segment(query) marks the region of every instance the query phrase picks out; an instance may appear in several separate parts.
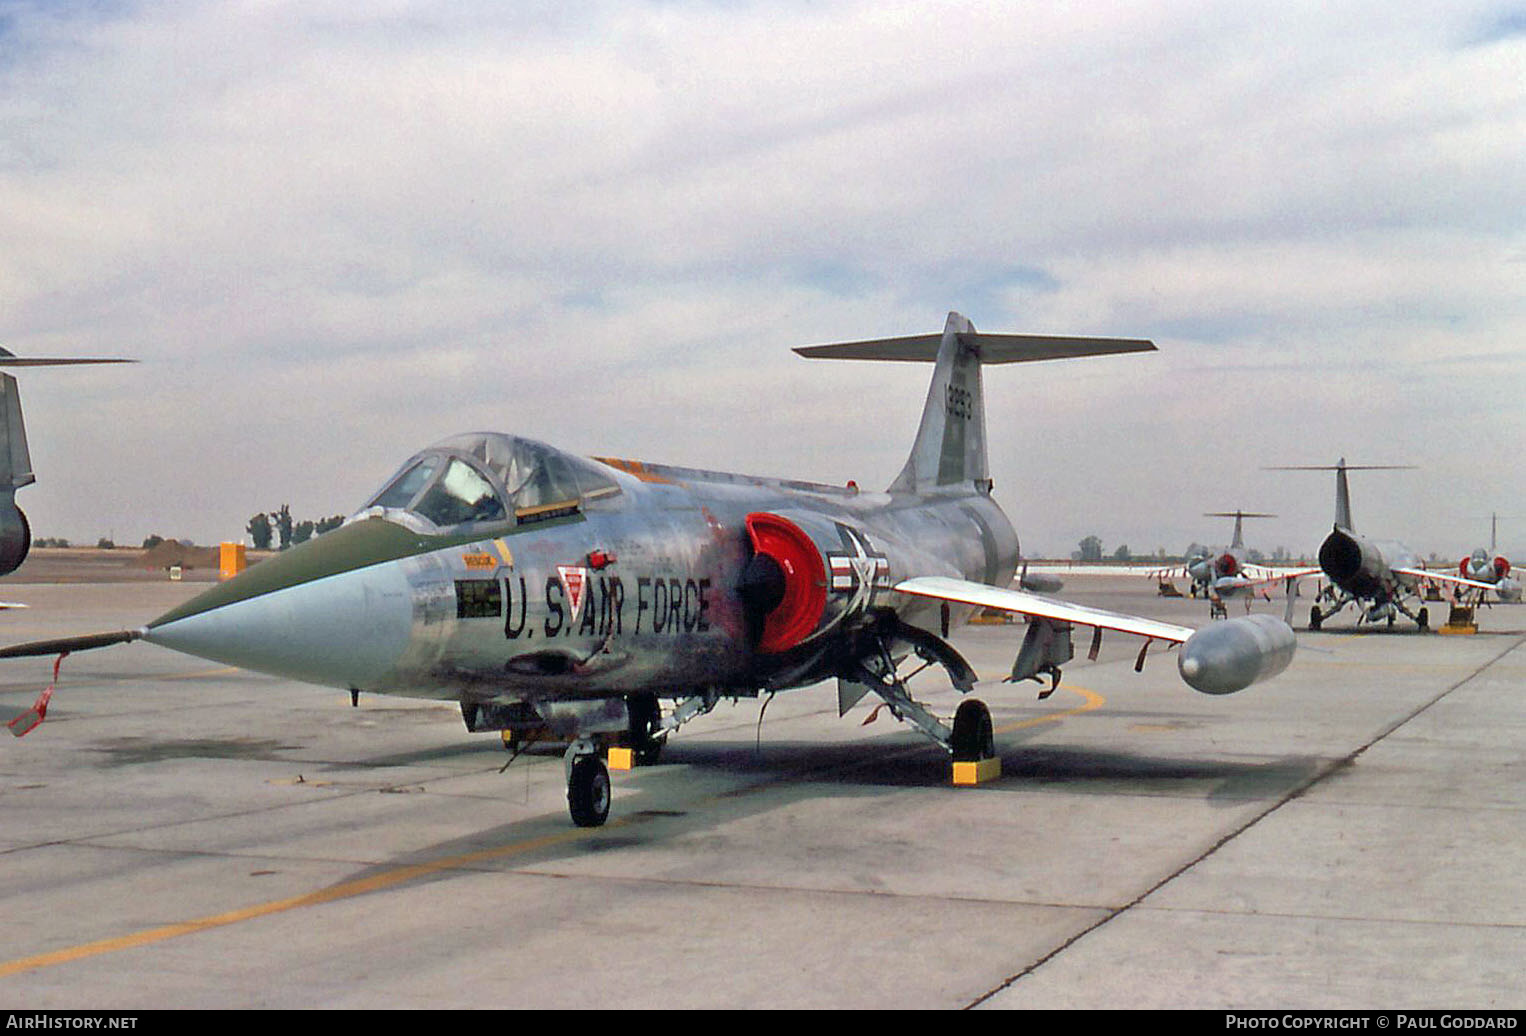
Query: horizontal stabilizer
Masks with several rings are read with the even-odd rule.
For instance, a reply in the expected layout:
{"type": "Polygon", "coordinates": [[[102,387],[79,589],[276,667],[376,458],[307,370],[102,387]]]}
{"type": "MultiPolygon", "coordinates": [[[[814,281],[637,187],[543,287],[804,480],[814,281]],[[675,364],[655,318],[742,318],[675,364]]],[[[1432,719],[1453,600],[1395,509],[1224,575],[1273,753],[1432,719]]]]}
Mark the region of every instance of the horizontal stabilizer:
{"type": "MultiPolygon", "coordinates": [[[[36,477],[32,470],[16,378],[0,373],[0,489],[14,490],[33,483],[36,477]]],[[[8,349],[0,348],[0,368],[21,368],[128,363],[135,363],[135,360],[111,358],[76,358],[16,357],[8,349]]]]}
{"type": "MultiPolygon", "coordinates": [[[[1151,351],[1156,348],[1150,340],[960,332],[956,336],[960,344],[977,351],[983,364],[1000,364],[1151,351]]],[[[935,362],[942,337],[939,333],[844,343],[798,347],[794,351],[807,358],[817,358],[919,362],[935,362]]]]}
{"type": "Polygon", "coordinates": [[[107,358],[43,358],[29,357],[25,358],[12,356],[0,348],[0,367],[32,367],[99,364],[135,363],[139,361],[129,359],[107,358]]]}
{"type": "Polygon", "coordinates": [[[1414,470],[1416,466],[1412,465],[1351,465],[1339,464],[1337,465],[1279,466],[1266,466],[1262,470],[1281,471],[1332,471],[1337,472],[1348,471],[1401,470],[1414,470]]]}

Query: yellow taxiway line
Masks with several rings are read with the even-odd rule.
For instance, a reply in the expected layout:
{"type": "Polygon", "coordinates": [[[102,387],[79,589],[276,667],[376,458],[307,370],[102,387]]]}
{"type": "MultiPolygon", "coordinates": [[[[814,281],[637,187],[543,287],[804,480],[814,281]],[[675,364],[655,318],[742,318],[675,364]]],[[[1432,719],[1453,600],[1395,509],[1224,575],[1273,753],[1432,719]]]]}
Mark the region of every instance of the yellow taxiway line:
{"type": "MultiPolygon", "coordinates": [[[[0,978],[35,970],[131,949],[310,906],[316,906],[398,886],[423,877],[568,842],[588,835],[585,829],[572,829],[506,845],[390,870],[368,877],[345,882],[318,891],[263,903],[210,916],[87,943],[0,963],[0,978]]],[[[1083,697],[1086,703],[1075,708],[998,727],[996,733],[1006,733],[1051,722],[1099,708],[1107,701],[1099,694],[1070,684],[1064,688],[1083,697]]],[[[616,828],[643,818],[638,814],[610,820],[603,829],[616,828]]]]}
{"type": "Polygon", "coordinates": [[[997,727],[994,732],[998,734],[1008,733],[1023,729],[1037,726],[1047,723],[1058,722],[1068,717],[1095,710],[1106,704],[1107,699],[1098,693],[1078,686],[1068,684],[1061,688],[1084,697],[1085,704],[1068,710],[1015,722],[997,727]]]}
{"type": "MultiPolygon", "coordinates": [[[[572,840],[585,834],[581,828],[498,847],[391,870],[365,878],[344,882],[316,892],[268,902],[198,919],[167,925],[117,937],[99,940],[0,964],[0,978],[28,971],[149,945],[171,939],[305,907],[319,905],[394,887],[425,876],[572,840]]],[[[612,821],[604,827],[616,827],[640,818],[628,817],[612,821]]]]}

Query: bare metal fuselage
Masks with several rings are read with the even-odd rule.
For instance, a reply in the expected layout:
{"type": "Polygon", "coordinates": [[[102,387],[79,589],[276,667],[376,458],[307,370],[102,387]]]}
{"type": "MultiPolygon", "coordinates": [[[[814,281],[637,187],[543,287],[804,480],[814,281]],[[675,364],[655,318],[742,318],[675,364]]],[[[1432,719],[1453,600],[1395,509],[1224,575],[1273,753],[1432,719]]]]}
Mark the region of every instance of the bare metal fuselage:
{"type": "Polygon", "coordinates": [[[885,495],[719,482],[637,482],[626,486],[623,503],[605,510],[591,508],[582,521],[501,538],[509,552],[444,550],[403,562],[413,616],[407,648],[375,690],[414,694],[426,687],[442,697],[489,701],[624,695],[644,691],[677,698],[706,689],[777,689],[816,682],[837,675],[839,642],[874,609],[894,609],[901,621],[936,632],[944,625],[939,605],[895,594],[888,588],[914,574],[935,572],[1002,585],[1016,572],[1017,536],[988,496],[898,501],[885,495]],[[810,636],[778,654],[761,654],[739,589],[751,552],[744,526],[748,513],[811,515],[829,583],[825,612],[810,636]],[[493,598],[495,585],[503,606],[461,607],[463,592],[478,602],[493,598]],[[482,568],[484,556],[497,562],[492,572],[482,568]]]}
{"type": "MultiPolygon", "coordinates": [[[[609,468],[622,491],[547,521],[484,531],[480,538],[455,537],[445,546],[338,573],[152,627],[147,639],[260,671],[354,690],[486,704],[584,699],[646,693],[678,698],[705,691],[746,693],[804,685],[837,676],[858,629],[875,615],[891,610],[901,622],[940,634],[973,611],[893,592],[892,585],[913,575],[939,574],[1005,586],[1017,570],[1018,538],[1000,508],[983,493],[906,496],[642,465],[609,468]],[[758,625],[741,588],[752,555],[746,518],[759,512],[790,518],[818,548],[825,603],[810,629],[780,650],[760,651],[758,625]],[[282,630],[256,647],[229,632],[248,623],[282,630]]],[[[360,518],[339,534],[369,522],[407,520],[400,516],[360,518]]]]}

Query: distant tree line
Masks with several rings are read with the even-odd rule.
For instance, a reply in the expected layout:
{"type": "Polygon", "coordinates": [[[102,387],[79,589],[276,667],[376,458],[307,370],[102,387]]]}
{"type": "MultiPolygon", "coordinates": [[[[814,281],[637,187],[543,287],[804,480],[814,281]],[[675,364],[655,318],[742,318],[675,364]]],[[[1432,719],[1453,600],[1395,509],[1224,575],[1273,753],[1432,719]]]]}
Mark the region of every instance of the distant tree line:
{"type": "MultiPolygon", "coordinates": [[[[283,550],[336,528],[344,522],[345,515],[337,515],[315,520],[293,521],[288,505],[283,505],[278,511],[253,515],[245,526],[256,549],[268,550],[278,543],[277,549],[283,550]]],[[[40,537],[33,539],[32,546],[43,548],[68,548],[74,545],[65,537],[40,537]]],[[[142,541],[142,550],[150,550],[170,540],[156,533],[148,536],[142,541]]],[[[96,544],[97,549],[113,550],[118,546],[112,537],[100,537],[96,544]]],[[[184,546],[194,546],[192,539],[182,538],[177,541],[184,546]]]]}
{"type": "MultiPolygon", "coordinates": [[[[32,540],[32,545],[36,547],[51,548],[68,548],[74,545],[67,538],[57,537],[43,537],[32,540]]],[[[151,534],[142,541],[142,549],[146,550],[151,549],[167,541],[167,538],[157,534],[151,534]]],[[[96,549],[109,550],[116,549],[118,546],[112,537],[100,537],[96,545],[96,549]]],[[[191,539],[180,539],[176,542],[188,547],[196,545],[191,539]]]]}
{"type": "Polygon", "coordinates": [[[337,515],[317,520],[294,521],[289,509],[289,505],[283,504],[280,509],[272,513],[260,513],[252,516],[245,527],[256,550],[270,550],[273,543],[279,543],[276,549],[283,550],[336,528],[344,522],[345,515],[337,515]]]}
{"type": "MultiPolygon", "coordinates": [[[[1196,542],[1191,543],[1182,555],[1169,555],[1163,547],[1158,547],[1154,553],[1149,555],[1134,555],[1126,544],[1119,546],[1110,554],[1105,554],[1102,540],[1097,535],[1088,535],[1079,542],[1077,550],[1071,553],[1071,560],[1099,562],[1106,558],[1122,562],[1137,560],[1169,562],[1182,562],[1209,555],[1213,549],[1196,542]]],[[[1278,546],[1269,557],[1255,548],[1246,548],[1245,559],[1254,564],[1264,564],[1269,560],[1274,563],[1287,563],[1294,560],[1287,548],[1278,546]]]]}

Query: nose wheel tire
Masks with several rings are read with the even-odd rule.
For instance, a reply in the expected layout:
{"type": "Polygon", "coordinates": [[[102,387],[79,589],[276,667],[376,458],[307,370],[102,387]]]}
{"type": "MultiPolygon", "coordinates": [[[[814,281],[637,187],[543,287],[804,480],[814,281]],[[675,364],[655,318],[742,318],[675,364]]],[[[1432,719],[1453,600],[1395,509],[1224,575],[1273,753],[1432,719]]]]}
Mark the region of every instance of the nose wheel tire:
{"type": "Polygon", "coordinates": [[[609,775],[603,760],[594,754],[580,756],[573,761],[568,778],[568,805],[572,820],[578,827],[596,827],[604,824],[609,813],[611,794],[609,775]]]}

